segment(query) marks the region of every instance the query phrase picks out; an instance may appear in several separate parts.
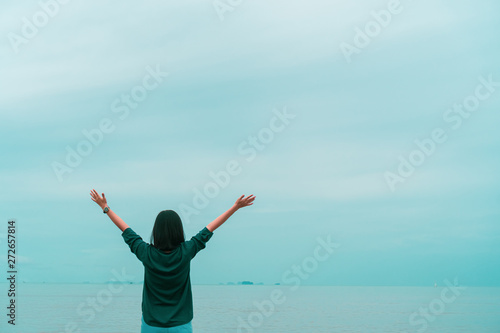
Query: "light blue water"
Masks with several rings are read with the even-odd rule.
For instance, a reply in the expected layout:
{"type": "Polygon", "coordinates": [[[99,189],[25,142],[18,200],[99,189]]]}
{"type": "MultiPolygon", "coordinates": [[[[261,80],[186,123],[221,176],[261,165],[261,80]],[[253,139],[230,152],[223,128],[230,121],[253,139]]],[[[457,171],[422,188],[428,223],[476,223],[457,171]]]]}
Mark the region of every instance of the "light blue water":
{"type": "MultiPolygon", "coordinates": [[[[384,333],[401,332],[446,332],[500,333],[500,288],[479,288],[469,287],[464,290],[452,290],[448,287],[300,287],[294,291],[288,286],[193,286],[195,317],[193,321],[194,331],[202,333],[241,332],[376,332],[384,333]]],[[[81,332],[108,333],[140,332],[141,304],[142,285],[113,285],[99,284],[65,285],[43,284],[19,284],[18,289],[16,326],[7,325],[7,300],[5,291],[1,293],[2,320],[0,324],[0,332],[45,333],[81,332]]],[[[6,291],[5,284],[0,284],[1,289],[6,291]]]]}

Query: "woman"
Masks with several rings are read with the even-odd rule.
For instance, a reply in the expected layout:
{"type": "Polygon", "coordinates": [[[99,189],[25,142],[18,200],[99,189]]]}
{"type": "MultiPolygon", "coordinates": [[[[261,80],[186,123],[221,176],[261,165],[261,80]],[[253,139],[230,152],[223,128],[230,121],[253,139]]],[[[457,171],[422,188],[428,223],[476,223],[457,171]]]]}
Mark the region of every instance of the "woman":
{"type": "Polygon", "coordinates": [[[159,213],[156,219],[149,244],[145,242],[117,215],[109,207],[103,192],[101,197],[94,189],[90,192],[93,201],[97,203],[114,223],[122,232],[122,236],[132,251],[143,264],[145,269],[142,302],[141,333],[163,333],[192,332],[193,307],[190,277],[190,262],[199,251],[205,248],[205,244],[211,237],[214,231],[239,209],[253,204],[255,196],[251,195],[246,198],[243,194],[231,208],[201,230],[197,235],[186,241],[181,220],[178,214],[171,210],[166,210],[159,213]]]}

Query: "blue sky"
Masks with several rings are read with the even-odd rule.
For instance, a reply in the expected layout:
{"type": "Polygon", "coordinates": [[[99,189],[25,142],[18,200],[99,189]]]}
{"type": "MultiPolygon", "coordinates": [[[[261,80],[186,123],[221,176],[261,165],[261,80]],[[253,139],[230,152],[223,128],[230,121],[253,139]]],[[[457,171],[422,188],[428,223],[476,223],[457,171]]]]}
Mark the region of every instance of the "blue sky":
{"type": "Polygon", "coordinates": [[[2,61],[0,105],[1,149],[1,267],[5,267],[7,220],[17,219],[19,279],[32,282],[103,282],[113,278],[112,270],[126,270],[135,282],[142,280],[142,266],[122,240],[120,232],[90,199],[90,188],[106,194],[110,207],[147,241],[158,211],[193,206],[194,193],[212,181],[209,172],[218,173],[232,161],[241,168],[198,215],[183,216],[188,239],[229,207],[242,194],[256,194],[256,204],[237,213],[219,230],[192,263],[192,282],[202,284],[248,280],[267,283],[281,282],[297,266],[312,271],[300,279],[302,284],[337,285],[431,285],[456,278],[464,285],[498,285],[500,250],[499,138],[497,133],[500,104],[500,49],[497,40],[499,3],[485,0],[480,6],[468,1],[402,1],[386,26],[376,22],[372,12],[388,11],[389,1],[310,1],[306,3],[279,1],[246,1],[219,16],[211,1],[176,2],[74,1],[51,8],[53,16],[44,21],[39,2],[1,3],[2,61]],[[68,149],[79,149],[92,149],[71,172],[57,176],[53,163],[66,164],[68,149]],[[376,26],[367,44],[347,59],[341,45],[355,45],[357,31],[376,26]],[[339,246],[326,260],[313,262],[316,247],[329,236],[339,246]],[[103,121],[114,129],[89,146],[82,131],[96,130],[103,121]],[[425,153],[414,141],[427,142],[437,128],[447,138],[425,153]],[[397,173],[402,159],[408,159],[424,159],[406,178],[397,173]],[[458,113],[450,111],[455,104],[480,103],[456,126],[458,113]],[[280,123],[280,131],[269,130],[277,112],[291,114],[289,121],[280,123]],[[123,119],[126,94],[140,96],[123,119]],[[388,171],[404,180],[391,187],[386,179],[388,171]],[[40,25],[30,36],[25,18],[40,25]],[[252,137],[258,137],[260,148],[252,148],[252,137]],[[168,73],[154,80],[150,72],[168,73]],[[146,79],[152,90],[141,88],[146,79]],[[249,162],[250,151],[257,153],[249,162]]]}

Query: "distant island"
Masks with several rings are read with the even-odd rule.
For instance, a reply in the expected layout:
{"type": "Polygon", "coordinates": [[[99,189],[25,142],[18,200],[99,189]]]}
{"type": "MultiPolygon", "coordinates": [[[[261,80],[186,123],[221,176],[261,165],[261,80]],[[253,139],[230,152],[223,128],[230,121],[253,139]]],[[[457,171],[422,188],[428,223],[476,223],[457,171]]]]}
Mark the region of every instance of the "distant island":
{"type": "MultiPolygon", "coordinates": [[[[235,283],[236,282],[219,283],[219,285],[266,285],[262,282],[254,283],[255,282],[249,281],[240,281],[235,283]]],[[[275,283],[271,285],[280,285],[280,283],[275,283]]]]}

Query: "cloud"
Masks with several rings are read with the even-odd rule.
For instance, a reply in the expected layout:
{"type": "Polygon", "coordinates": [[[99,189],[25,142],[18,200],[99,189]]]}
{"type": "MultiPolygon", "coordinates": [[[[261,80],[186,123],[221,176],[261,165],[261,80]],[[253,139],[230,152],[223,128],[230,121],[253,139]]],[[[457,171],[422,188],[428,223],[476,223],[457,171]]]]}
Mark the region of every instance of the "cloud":
{"type": "MultiPolygon", "coordinates": [[[[252,192],[261,200],[242,219],[245,223],[228,225],[229,231],[257,238],[265,226],[268,247],[294,247],[304,236],[313,239],[327,230],[335,229],[353,242],[350,248],[364,256],[372,250],[404,249],[428,255],[441,241],[453,247],[460,241],[472,246],[484,240],[480,255],[492,242],[498,215],[493,197],[498,186],[495,123],[498,99],[493,98],[432,156],[393,194],[384,182],[384,172],[397,169],[399,155],[407,155],[415,148],[414,139],[426,137],[434,127],[443,126],[442,116],[446,109],[473,91],[479,75],[494,71],[499,50],[492,47],[494,2],[479,6],[428,1],[405,2],[405,9],[367,49],[365,54],[349,65],[339,57],[339,42],[353,38],[354,26],[365,23],[373,9],[385,8],[387,1],[360,2],[315,0],[310,2],[270,1],[246,1],[221,22],[209,1],[155,2],[71,2],[15,56],[4,38],[0,101],[2,137],[1,199],[6,209],[29,227],[22,236],[31,247],[24,261],[41,268],[72,265],[68,252],[86,258],[81,264],[90,266],[100,253],[115,255],[120,237],[112,238],[105,232],[116,229],[89,199],[90,188],[109,194],[118,212],[149,234],[157,210],[192,202],[194,191],[213,181],[208,172],[223,170],[229,160],[238,159],[243,169],[200,215],[196,222],[205,223],[205,216],[216,216],[233,203],[235,193],[252,192]],[[116,127],[60,184],[51,167],[53,161],[65,162],[67,145],[74,148],[85,138],[81,130],[95,128],[103,116],[116,120],[116,127]],[[141,81],[147,65],[158,65],[171,76],[123,121],[111,109],[112,102],[141,81]],[[285,105],[298,117],[250,162],[236,150],[239,144],[269,125],[272,109],[285,105]],[[73,251],[60,251],[58,247],[40,246],[40,234],[73,245],[73,251]],[[79,231],[78,236],[68,233],[68,218],[79,231]],[[34,253],[56,254],[40,261],[30,254],[34,253]],[[312,219],[304,230],[303,223],[306,218],[312,219]],[[481,220],[481,227],[470,221],[481,220]],[[83,243],[86,238],[96,245],[83,243]],[[377,233],[386,235],[374,240],[377,233]]],[[[0,30],[4,34],[20,29],[21,18],[37,10],[38,3],[13,5],[1,4],[0,30]]],[[[266,260],[266,251],[255,250],[254,255],[266,260]]],[[[187,226],[194,231],[199,224],[187,226]]]]}

